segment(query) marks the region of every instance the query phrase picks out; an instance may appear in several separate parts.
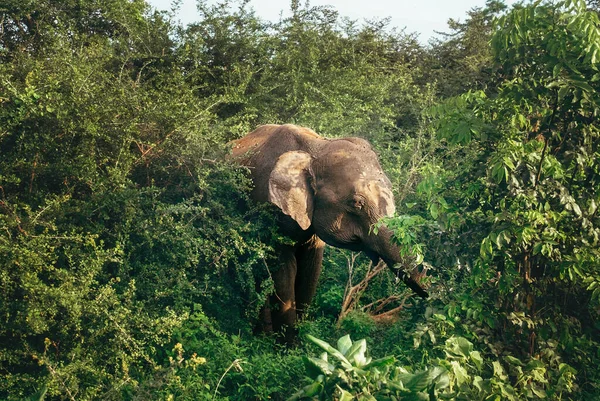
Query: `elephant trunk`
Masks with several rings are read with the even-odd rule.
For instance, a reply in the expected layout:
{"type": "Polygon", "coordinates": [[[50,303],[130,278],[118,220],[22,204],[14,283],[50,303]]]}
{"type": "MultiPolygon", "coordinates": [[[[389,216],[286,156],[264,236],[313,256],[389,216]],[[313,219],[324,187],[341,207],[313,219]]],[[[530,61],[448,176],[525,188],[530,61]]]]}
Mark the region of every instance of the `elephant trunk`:
{"type": "Polygon", "coordinates": [[[423,298],[426,298],[430,295],[420,286],[419,281],[421,275],[416,268],[411,271],[410,274],[405,272],[402,268],[407,262],[406,258],[401,257],[399,246],[392,241],[392,232],[384,226],[381,226],[375,238],[376,245],[373,247],[379,256],[388,266],[393,273],[398,277],[412,290],[418,295],[423,298]]]}

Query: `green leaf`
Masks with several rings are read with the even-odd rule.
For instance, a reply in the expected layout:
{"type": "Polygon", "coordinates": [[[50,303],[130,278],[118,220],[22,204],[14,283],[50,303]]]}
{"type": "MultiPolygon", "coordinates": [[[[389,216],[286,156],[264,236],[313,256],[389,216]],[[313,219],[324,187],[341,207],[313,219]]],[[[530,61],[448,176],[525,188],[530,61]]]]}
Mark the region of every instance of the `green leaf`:
{"type": "Polygon", "coordinates": [[[303,356],[303,361],[309,377],[313,378],[313,379],[317,377],[322,374],[326,375],[330,375],[336,367],[320,358],[309,357],[303,356]]]}
{"type": "Polygon", "coordinates": [[[339,401],[352,401],[354,398],[352,394],[338,386],[337,384],[336,386],[341,395],[339,398],[339,401]]]}
{"type": "Polygon", "coordinates": [[[437,219],[439,216],[439,207],[437,203],[434,202],[430,204],[429,209],[431,215],[433,219],[437,219]]]}
{"type": "Polygon", "coordinates": [[[374,360],[362,367],[364,370],[368,370],[372,368],[377,367],[386,366],[392,364],[397,360],[394,356],[388,356],[386,357],[385,357],[374,360]]]}
{"type": "Polygon", "coordinates": [[[526,372],[527,371],[530,371],[536,369],[544,368],[545,370],[545,367],[544,363],[539,360],[536,359],[532,359],[530,362],[529,361],[525,367],[526,372]]]}
{"type": "Polygon", "coordinates": [[[545,398],[548,396],[547,395],[544,389],[540,388],[536,383],[530,383],[530,385],[529,387],[534,394],[539,398],[545,398]]]}
{"type": "Polygon", "coordinates": [[[518,399],[517,395],[514,389],[510,385],[503,383],[498,383],[498,387],[499,387],[503,396],[503,399],[505,399],[517,401],[518,399]]]}
{"type": "Polygon", "coordinates": [[[521,366],[525,366],[525,365],[522,361],[512,356],[508,355],[504,358],[512,365],[521,366]]]}
{"type": "Polygon", "coordinates": [[[468,374],[467,370],[463,367],[462,367],[458,361],[451,361],[451,363],[452,371],[459,386],[469,381],[470,377],[468,374]]]}
{"type": "Polygon", "coordinates": [[[346,355],[349,361],[355,361],[358,365],[359,361],[365,361],[366,359],[365,355],[367,347],[366,341],[364,338],[353,343],[351,347],[348,351],[346,355]]]}
{"type": "Polygon", "coordinates": [[[571,83],[574,86],[582,90],[587,92],[594,93],[594,89],[586,82],[582,80],[572,80],[571,83]]]}
{"type": "Polygon", "coordinates": [[[427,332],[429,336],[432,343],[432,344],[436,344],[436,338],[435,334],[432,330],[428,330],[427,332]]]}
{"type": "Polygon", "coordinates": [[[433,379],[432,372],[428,370],[413,374],[407,373],[402,373],[398,375],[398,379],[403,383],[404,387],[411,391],[415,392],[420,391],[425,389],[432,383],[433,379]]]}
{"type": "Polygon", "coordinates": [[[582,212],[578,204],[574,202],[571,205],[573,210],[578,217],[580,217],[582,216],[582,212]]]}
{"type": "Polygon", "coordinates": [[[562,65],[559,63],[558,63],[554,66],[553,71],[552,75],[554,77],[552,78],[557,78],[559,75],[562,69],[562,65]]]}
{"type": "Polygon", "coordinates": [[[480,248],[480,254],[482,258],[485,258],[492,255],[493,253],[492,242],[489,237],[487,237],[482,240],[480,248]]]}
{"type": "Polygon", "coordinates": [[[339,351],[328,343],[324,341],[310,335],[306,335],[308,339],[337,359],[341,362],[343,367],[347,369],[352,368],[351,364],[345,356],[339,351]]]}
{"type": "Polygon", "coordinates": [[[570,89],[568,86],[562,86],[559,90],[558,95],[558,99],[561,100],[566,96],[570,89]]]}
{"type": "Polygon", "coordinates": [[[349,335],[347,334],[339,339],[337,343],[337,347],[340,352],[345,355],[352,345],[352,342],[349,335]]]}
{"type": "Polygon", "coordinates": [[[450,386],[450,379],[448,371],[444,368],[437,366],[431,369],[430,374],[435,385],[435,389],[442,390],[450,386]]]}
{"type": "MultiPolygon", "coordinates": [[[[427,393],[423,392],[411,392],[413,393],[408,393],[403,395],[401,399],[403,401],[431,401],[431,399],[427,393]]],[[[375,401],[375,399],[372,400],[375,401]]]]}
{"type": "Polygon", "coordinates": [[[302,392],[303,390],[303,395],[307,397],[312,397],[318,395],[323,389],[324,388],[323,383],[319,382],[320,381],[316,381],[312,383],[303,387],[302,392]]]}
{"type": "Polygon", "coordinates": [[[462,337],[452,337],[446,340],[446,345],[445,350],[456,356],[459,356],[465,358],[469,358],[470,354],[473,350],[473,344],[464,338],[462,337]]]}
{"type": "Polygon", "coordinates": [[[324,376],[320,376],[316,381],[305,386],[301,389],[285,400],[288,401],[294,401],[303,399],[309,397],[314,397],[321,393],[324,388],[323,382],[322,381],[324,376]]]}
{"type": "Polygon", "coordinates": [[[478,370],[482,370],[481,369],[483,365],[483,359],[481,356],[479,351],[471,351],[469,354],[471,359],[475,364],[478,370]]]}
{"type": "Polygon", "coordinates": [[[494,373],[494,375],[502,380],[506,380],[508,378],[507,377],[503,368],[500,362],[498,361],[494,361],[492,362],[494,373]]]}
{"type": "MultiPolygon", "coordinates": [[[[504,164],[507,166],[512,170],[516,169],[515,168],[515,165],[510,157],[506,156],[502,159],[504,160],[504,164]]],[[[522,126],[525,126],[526,122],[525,117],[521,115],[519,116],[523,118],[522,126]]]]}

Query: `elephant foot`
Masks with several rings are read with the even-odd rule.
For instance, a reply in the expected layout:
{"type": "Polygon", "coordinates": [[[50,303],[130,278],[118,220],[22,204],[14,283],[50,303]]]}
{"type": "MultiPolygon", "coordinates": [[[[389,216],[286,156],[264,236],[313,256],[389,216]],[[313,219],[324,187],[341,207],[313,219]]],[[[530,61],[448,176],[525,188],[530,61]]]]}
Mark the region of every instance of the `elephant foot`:
{"type": "Polygon", "coordinates": [[[259,314],[259,320],[255,326],[253,330],[254,334],[269,333],[274,333],[272,318],[271,309],[267,303],[261,310],[259,314]]]}

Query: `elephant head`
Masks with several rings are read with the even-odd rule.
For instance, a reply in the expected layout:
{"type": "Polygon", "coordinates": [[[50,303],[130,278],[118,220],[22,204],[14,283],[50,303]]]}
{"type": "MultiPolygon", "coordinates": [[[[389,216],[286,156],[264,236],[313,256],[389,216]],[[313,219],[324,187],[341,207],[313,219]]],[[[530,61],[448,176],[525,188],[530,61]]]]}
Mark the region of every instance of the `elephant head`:
{"type": "Polygon", "coordinates": [[[297,223],[302,230],[313,230],[318,237],[332,246],[364,252],[373,260],[381,259],[415,292],[423,298],[428,296],[415,279],[396,266],[403,263],[399,247],[392,241],[392,232],[383,225],[375,234],[372,228],[381,217],[394,215],[395,209],[394,200],[390,181],[383,172],[376,155],[367,141],[357,138],[347,138],[327,141],[317,146],[305,148],[309,151],[297,150],[289,151],[280,155],[271,171],[268,184],[268,200],[277,206],[297,223]]]}

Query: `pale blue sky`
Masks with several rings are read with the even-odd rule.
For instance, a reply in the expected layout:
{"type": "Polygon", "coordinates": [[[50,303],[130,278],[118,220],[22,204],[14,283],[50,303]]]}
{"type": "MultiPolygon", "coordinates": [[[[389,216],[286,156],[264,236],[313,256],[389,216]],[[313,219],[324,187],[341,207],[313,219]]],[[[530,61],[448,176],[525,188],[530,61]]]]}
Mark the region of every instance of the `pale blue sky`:
{"type": "MultiPolygon", "coordinates": [[[[418,32],[420,41],[425,43],[435,35],[435,31],[447,31],[447,20],[451,18],[464,21],[467,11],[475,7],[481,7],[485,6],[485,0],[310,0],[310,6],[331,5],[343,16],[360,21],[367,19],[391,17],[391,25],[401,29],[406,27],[407,32],[418,32]]],[[[256,11],[257,15],[266,20],[277,21],[282,13],[284,17],[289,15],[289,1],[283,0],[278,1],[270,0],[250,0],[250,6],[256,11]]],[[[182,0],[181,8],[178,17],[185,24],[192,22],[198,18],[195,0],[182,0]]],[[[147,0],[154,8],[170,10],[172,0],[147,0]]],[[[507,5],[515,4],[518,0],[504,0],[507,5]]],[[[209,3],[216,3],[216,0],[209,0],[209,3]]],[[[306,0],[301,0],[302,5],[306,0]]]]}

